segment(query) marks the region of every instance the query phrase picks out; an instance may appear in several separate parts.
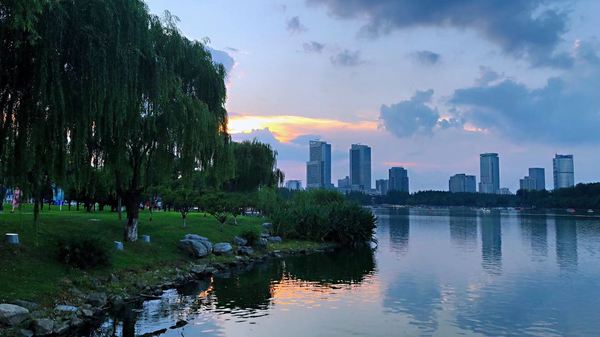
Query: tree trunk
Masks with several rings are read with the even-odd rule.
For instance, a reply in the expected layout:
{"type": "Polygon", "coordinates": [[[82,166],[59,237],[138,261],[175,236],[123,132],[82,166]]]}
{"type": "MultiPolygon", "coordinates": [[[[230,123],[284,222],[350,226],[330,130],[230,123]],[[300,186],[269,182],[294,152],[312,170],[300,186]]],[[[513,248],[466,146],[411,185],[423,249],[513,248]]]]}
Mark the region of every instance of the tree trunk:
{"type": "Polygon", "coordinates": [[[79,209],[80,204],[78,200],[76,203],[76,210],[79,211],[80,207],[79,209]]]}
{"type": "Polygon", "coordinates": [[[125,226],[124,237],[124,242],[133,242],[137,241],[138,235],[139,211],[140,192],[134,191],[127,191],[125,197],[125,204],[127,216],[127,222],[125,226]]]}
{"type": "Polygon", "coordinates": [[[186,220],[187,216],[187,212],[181,212],[183,220],[183,227],[186,228],[187,226],[186,220]]]}
{"type": "Polygon", "coordinates": [[[118,215],[118,219],[121,220],[122,220],[122,200],[120,196],[118,196],[117,207],[118,215]]]}
{"type": "Polygon", "coordinates": [[[39,224],[40,204],[44,205],[43,204],[43,201],[38,200],[40,199],[35,198],[34,201],[34,207],[33,212],[34,218],[35,238],[35,245],[37,248],[38,244],[39,228],[39,224]]]}

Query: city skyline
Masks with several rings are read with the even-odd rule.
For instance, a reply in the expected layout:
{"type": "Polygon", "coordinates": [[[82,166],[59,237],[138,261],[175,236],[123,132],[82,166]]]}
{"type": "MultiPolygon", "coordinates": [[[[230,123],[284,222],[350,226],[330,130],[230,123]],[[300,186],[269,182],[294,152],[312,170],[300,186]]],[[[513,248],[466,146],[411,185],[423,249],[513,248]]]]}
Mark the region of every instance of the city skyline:
{"type": "Polygon", "coordinates": [[[591,182],[600,180],[597,170],[600,160],[596,154],[600,136],[593,128],[600,123],[600,97],[595,92],[600,83],[599,41],[600,32],[593,14],[600,12],[600,1],[555,1],[497,2],[461,1],[442,6],[433,2],[417,2],[401,11],[396,8],[404,3],[378,0],[358,1],[345,12],[336,0],[284,1],[259,0],[241,3],[237,1],[184,1],[148,0],[149,10],[160,16],[166,9],[179,18],[182,33],[192,39],[209,38],[215,61],[223,63],[228,71],[227,109],[230,115],[228,128],[234,140],[255,139],[271,144],[279,153],[278,164],[288,178],[305,180],[306,140],[322,137],[332,144],[332,181],[346,177],[349,163],[346,149],[354,143],[368,144],[373,148],[372,161],[373,180],[386,178],[388,167],[401,166],[410,169],[413,190],[447,189],[448,177],[458,172],[477,173],[479,153],[498,152],[502,157],[501,180],[504,186],[516,191],[527,167],[545,167],[547,183],[552,181],[550,159],[557,153],[569,153],[578,158],[577,182],[591,182]],[[461,20],[466,7],[477,20],[461,20]],[[433,13],[429,17],[418,13],[433,13]]]}

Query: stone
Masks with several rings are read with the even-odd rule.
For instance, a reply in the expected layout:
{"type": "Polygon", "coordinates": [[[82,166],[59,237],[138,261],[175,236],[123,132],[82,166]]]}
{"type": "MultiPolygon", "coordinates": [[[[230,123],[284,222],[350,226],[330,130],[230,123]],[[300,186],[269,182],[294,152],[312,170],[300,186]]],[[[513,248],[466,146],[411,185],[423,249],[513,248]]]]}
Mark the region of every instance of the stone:
{"type": "Polygon", "coordinates": [[[69,326],[72,328],[78,328],[84,325],[85,323],[83,320],[77,317],[73,318],[69,321],[69,326]]]}
{"type": "Polygon", "coordinates": [[[55,334],[59,335],[63,335],[69,331],[70,329],[69,323],[67,322],[56,322],[55,321],[53,330],[55,334]]]}
{"type": "Polygon", "coordinates": [[[36,303],[28,301],[20,300],[16,300],[12,303],[14,304],[21,307],[25,308],[30,311],[33,311],[39,308],[39,305],[36,303]]]}
{"type": "Polygon", "coordinates": [[[15,326],[21,323],[29,318],[30,316],[29,310],[23,307],[17,305],[11,304],[0,304],[0,324],[11,326],[15,326]]]}
{"type": "Polygon", "coordinates": [[[266,247],[268,244],[268,240],[265,238],[260,238],[257,243],[257,246],[260,247],[266,247]]]}
{"type": "Polygon", "coordinates": [[[270,230],[272,227],[272,223],[263,223],[261,226],[262,228],[266,230],[270,230]]]}
{"type": "Polygon", "coordinates": [[[19,332],[21,337],[32,337],[34,336],[34,332],[30,330],[26,329],[21,329],[19,332]]]}
{"type": "Polygon", "coordinates": [[[186,234],[183,239],[179,241],[178,246],[181,249],[185,251],[189,254],[194,257],[199,258],[206,256],[212,252],[213,248],[212,243],[205,237],[195,234],[186,234]]]}
{"type": "Polygon", "coordinates": [[[241,237],[237,236],[235,236],[233,240],[234,244],[238,246],[246,246],[248,243],[249,242],[245,239],[241,237]]]}
{"type": "Polygon", "coordinates": [[[221,243],[216,243],[213,248],[213,252],[218,255],[229,255],[233,253],[233,249],[230,243],[223,242],[221,243]]]}
{"type": "Polygon", "coordinates": [[[190,268],[190,272],[196,275],[200,275],[204,274],[206,269],[206,265],[194,265],[190,268]]]}
{"type": "Polygon", "coordinates": [[[269,242],[276,243],[280,243],[282,242],[282,238],[278,236],[270,236],[268,239],[269,242]]]}
{"type": "Polygon", "coordinates": [[[118,241],[113,241],[115,250],[122,251],[124,250],[124,246],[122,242],[118,241]]]}
{"type": "Polygon", "coordinates": [[[57,312],[68,313],[73,313],[78,311],[78,308],[74,306],[68,305],[58,305],[55,307],[55,311],[57,312]]]}
{"type": "Polygon", "coordinates": [[[33,321],[33,330],[36,336],[44,336],[49,335],[53,333],[54,323],[55,322],[50,319],[37,319],[33,321]]]}
{"type": "Polygon", "coordinates": [[[205,237],[195,234],[186,234],[184,237],[184,239],[194,240],[205,241],[209,241],[209,239],[205,237]]]}
{"type": "Polygon", "coordinates": [[[246,246],[239,246],[237,250],[237,254],[243,256],[249,256],[254,254],[254,250],[252,247],[246,246]]]}
{"type": "Polygon", "coordinates": [[[19,245],[19,235],[16,233],[6,233],[5,236],[7,243],[11,245],[19,245]]]}
{"type": "Polygon", "coordinates": [[[106,305],[108,300],[107,296],[105,293],[99,292],[95,292],[97,293],[91,293],[87,296],[86,301],[88,303],[94,306],[98,307],[102,307],[106,305]]]}
{"type": "Polygon", "coordinates": [[[94,316],[94,312],[92,310],[88,309],[82,309],[81,311],[83,315],[84,316],[90,318],[88,317],[92,317],[94,316]]]}
{"type": "Polygon", "coordinates": [[[263,238],[267,239],[271,236],[270,235],[268,232],[264,232],[260,234],[260,237],[263,238]]]}
{"type": "Polygon", "coordinates": [[[177,329],[182,327],[188,324],[188,322],[184,320],[179,320],[181,321],[177,321],[177,323],[169,328],[170,329],[177,329]]]}

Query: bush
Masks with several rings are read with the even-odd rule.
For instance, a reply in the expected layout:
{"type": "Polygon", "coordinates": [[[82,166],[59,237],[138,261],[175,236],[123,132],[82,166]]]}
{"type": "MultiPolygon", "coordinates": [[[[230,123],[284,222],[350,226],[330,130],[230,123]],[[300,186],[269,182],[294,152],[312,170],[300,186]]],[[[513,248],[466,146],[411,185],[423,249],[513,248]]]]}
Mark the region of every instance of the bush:
{"type": "Polygon", "coordinates": [[[60,240],[58,243],[58,258],[60,262],[81,269],[88,269],[102,266],[106,266],[110,264],[110,249],[107,244],[101,240],[89,238],[69,238],[71,239],[60,240]]]}
{"type": "Polygon", "coordinates": [[[260,235],[257,231],[251,230],[247,230],[243,232],[239,236],[248,241],[248,245],[253,246],[259,241],[260,235]]]}
{"type": "Polygon", "coordinates": [[[375,227],[375,218],[371,212],[354,202],[346,200],[342,195],[333,191],[317,190],[296,193],[293,198],[288,201],[279,201],[280,205],[274,209],[271,215],[275,234],[285,237],[304,240],[334,242],[345,246],[358,245],[372,241],[375,227]]]}

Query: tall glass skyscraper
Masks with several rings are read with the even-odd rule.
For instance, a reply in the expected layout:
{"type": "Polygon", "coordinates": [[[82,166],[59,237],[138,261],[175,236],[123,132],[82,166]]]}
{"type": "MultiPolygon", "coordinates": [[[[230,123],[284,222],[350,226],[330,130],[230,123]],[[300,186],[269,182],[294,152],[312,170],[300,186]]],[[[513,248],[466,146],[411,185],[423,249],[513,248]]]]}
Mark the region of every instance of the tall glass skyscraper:
{"type": "Polygon", "coordinates": [[[529,168],[529,175],[520,180],[520,189],[523,190],[539,190],[537,191],[545,190],[545,172],[544,168],[529,168]]]}
{"type": "Polygon", "coordinates": [[[368,145],[352,144],[350,151],[350,181],[352,189],[367,190],[371,190],[371,149],[368,145]]]}
{"type": "Polygon", "coordinates": [[[405,192],[409,193],[409,182],[408,173],[406,169],[402,167],[393,167],[389,169],[389,184],[388,191],[398,191],[405,192]]]}
{"type": "Polygon", "coordinates": [[[452,193],[476,193],[476,177],[473,175],[468,175],[464,174],[457,174],[449,178],[449,191],[452,193]]]}
{"type": "Polygon", "coordinates": [[[497,194],[500,190],[499,165],[499,158],[497,153],[485,153],[480,155],[480,175],[479,192],[484,193],[497,194]]]}
{"type": "Polygon", "coordinates": [[[553,169],[554,185],[554,189],[567,188],[574,186],[574,168],[573,155],[566,155],[556,154],[553,160],[553,169]]]}
{"type": "Polygon", "coordinates": [[[310,148],[309,153],[309,160],[307,163],[307,188],[331,188],[331,145],[323,141],[318,141],[314,140],[309,143],[310,148]]]}

